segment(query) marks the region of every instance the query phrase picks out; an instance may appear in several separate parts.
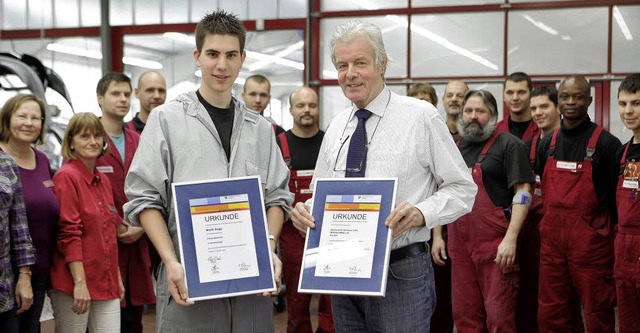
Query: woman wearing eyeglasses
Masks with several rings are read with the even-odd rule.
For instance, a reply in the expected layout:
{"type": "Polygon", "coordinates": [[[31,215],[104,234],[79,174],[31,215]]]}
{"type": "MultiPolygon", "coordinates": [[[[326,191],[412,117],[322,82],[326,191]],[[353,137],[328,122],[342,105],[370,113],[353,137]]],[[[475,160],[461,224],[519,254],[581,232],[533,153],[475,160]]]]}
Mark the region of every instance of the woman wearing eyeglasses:
{"type": "Polygon", "coordinates": [[[106,133],[99,119],[92,113],[80,113],[73,116],[68,124],[62,146],[62,154],[69,161],[62,166],[54,176],[55,193],[60,203],[61,210],[57,235],[57,249],[54,253],[51,274],[52,290],[49,294],[52,301],[55,320],[56,332],[104,332],[120,332],[120,300],[124,294],[124,288],[119,274],[116,229],[122,222],[115,207],[110,183],[107,177],[96,169],[97,158],[109,152],[105,141],[106,133]]]}
{"type": "Polygon", "coordinates": [[[36,250],[37,261],[30,269],[30,275],[23,271],[18,278],[18,286],[28,284],[33,293],[33,305],[28,310],[24,308],[18,309],[19,332],[38,332],[40,327],[40,318],[44,302],[46,289],[49,283],[49,272],[51,265],[53,249],[55,245],[55,231],[60,209],[58,201],[54,194],[49,161],[45,155],[32,145],[44,143],[45,128],[46,122],[44,102],[32,94],[19,94],[9,99],[4,105],[0,113],[0,149],[10,155],[18,166],[19,175],[24,192],[24,200],[29,232],[36,250]]]}

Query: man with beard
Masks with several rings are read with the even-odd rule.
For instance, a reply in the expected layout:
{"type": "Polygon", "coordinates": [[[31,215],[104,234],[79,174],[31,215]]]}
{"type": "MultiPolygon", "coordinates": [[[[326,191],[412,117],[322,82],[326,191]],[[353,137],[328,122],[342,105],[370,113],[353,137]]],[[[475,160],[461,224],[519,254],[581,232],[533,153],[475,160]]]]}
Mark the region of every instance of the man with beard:
{"type": "Polygon", "coordinates": [[[592,101],[589,82],[581,75],[567,76],[560,84],[558,106],[563,117],[560,129],[542,139],[537,152],[536,171],[542,178],[543,203],[545,212],[540,225],[541,246],[540,251],[540,270],[538,323],[541,332],[558,332],[570,330],[576,321],[576,293],[584,310],[588,332],[615,332],[614,310],[615,296],[613,274],[614,253],[613,247],[614,225],[617,221],[615,195],[619,164],[615,159],[615,153],[621,144],[619,140],[589,119],[588,108],[592,101]]]}
{"type": "Polygon", "coordinates": [[[462,106],[462,114],[457,124],[462,138],[458,145],[461,153],[471,171],[478,190],[472,211],[449,226],[449,252],[452,264],[453,318],[458,332],[516,332],[515,314],[519,275],[516,254],[517,240],[531,203],[530,184],[534,181],[524,143],[511,134],[495,131],[498,114],[495,99],[491,93],[481,90],[471,90],[465,96],[462,106]]]}
{"type": "Polygon", "coordinates": [[[458,80],[452,80],[445,86],[445,90],[443,98],[443,104],[446,115],[446,124],[454,140],[457,141],[460,137],[457,126],[458,120],[461,110],[461,104],[465,95],[469,89],[467,84],[465,82],[458,80]]]}
{"type": "MultiPolygon", "coordinates": [[[[431,325],[431,333],[449,333],[453,332],[453,322],[451,292],[451,262],[448,260],[446,248],[447,236],[447,226],[436,226],[432,231],[432,244],[431,252],[433,261],[436,265],[434,267],[437,301],[431,325]]],[[[457,142],[461,137],[458,131],[458,122],[462,100],[469,89],[467,83],[457,80],[449,82],[445,87],[445,93],[443,97],[443,103],[446,114],[446,123],[452,136],[453,140],[457,142]]]]}
{"type": "Polygon", "coordinates": [[[532,121],[532,117],[529,108],[530,93],[532,89],[532,83],[530,78],[526,73],[520,72],[515,72],[508,76],[504,83],[504,89],[503,98],[509,111],[509,115],[508,119],[501,120],[497,125],[497,130],[503,132],[508,132],[525,141],[530,138],[537,137],[539,133],[539,129],[536,124],[532,121]]]}
{"type": "MultiPolygon", "coordinates": [[[[318,118],[319,110],[317,93],[312,89],[305,86],[294,91],[290,96],[290,112],[293,118],[293,129],[278,135],[277,140],[282,152],[285,161],[289,167],[290,173],[289,189],[295,196],[294,204],[300,202],[304,202],[312,197],[312,191],[309,189],[318,155],[324,134],[318,127],[318,118]]],[[[312,294],[302,294],[297,292],[301,268],[305,239],[293,225],[291,221],[287,221],[283,226],[279,242],[283,267],[283,276],[286,287],[287,311],[287,332],[312,332],[309,309],[312,294]]],[[[316,332],[334,332],[329,295],[319,295],[318,314],[318,328],[316,332]]]]}

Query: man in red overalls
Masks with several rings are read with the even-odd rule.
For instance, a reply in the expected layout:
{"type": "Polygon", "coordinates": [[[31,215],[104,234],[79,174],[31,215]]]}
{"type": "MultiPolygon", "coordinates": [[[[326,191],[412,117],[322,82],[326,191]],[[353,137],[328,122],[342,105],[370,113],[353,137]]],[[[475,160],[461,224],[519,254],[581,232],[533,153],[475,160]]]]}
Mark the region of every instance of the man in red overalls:
{"type": "Polygon", "coordinates": [[[530,78],[526,73],[520,72],[515,72],[508,76],[504,83],[503,99],[509,111],[509,117],[498,122],[497,129],[500,132],[509,132],[524,141],[538,136],[540,131],[536,124],[532,120],[532,116],[529,109],[529,105],[530,93],[532,89],[532,83],[530,78]]]}
{"type": "Polygon", "coordinates": [[[531,202],[530,185],[534,180],[524,143],[509,133],[497,132],[495,126],[498,115],[495,98],[488,91],[472,90],[465,95],[458,127],[462,137],[458,144],[461,153],[471,171],[478,190],[472,211],[449,226],[449,253],[452,265],[453,317],[458,332],[516,332],[515,314],[519,275],[516,257],[517,240],[531,202]]]}
{"type": "MultiPolygon", "coordinates": [[[[102,113],[101,121],[108,135],[106,139],[110,147],[110,154],[98,158],[96,168],[107,176],[111,184],[117,213],[123,217],[123,206],[128,200],[124,192],[124,182],[139,141],[139,134],[126,128],[123,120],[125,115],[129,112],[131,93],[130,79],[126,75],[119,73],[109,73],[101,78],[97,86],[97,97],[102,113]]],[[[155,296],[151,279],[149,251],[149,244],[142,227],[135,227],[125,221],[121,224],[127,227],[118,236],[118,245],[119,267],[125,289],[125,298],[122,302],[121,317],[121,332],[143,332],[142,317],[145,304],[155,304],[155,296]]]]}
{"type": "MultiPolygon", "coordinates": [[[[303,202],[312,197],[312,193],[309,187],[324,134],[318,127],[318,96],[312,88],[302,87],[293,92],[290,96],[290,112],[294,121],[293,128],[276,136],[285,160],[291,171],[289,188],[295,195],[294,203],[303,202]]],[[[287,314],[287,333],[295,332],[308,333],[312,332],[309,309],[312,294],[301,294],[297,292],[305,240],[289,220],[283,226],[279,241],[283,266],[284,281],[286,286],[287,314]]],[[[319,295],[318,316],[318,327],[316,332],[335,332],[331,311],[330,295],[319,295]]]]}
{"type": "Polygon", "coordinates": [[[615,257],[614,276],[616,281],[619,327],[620,332],[640,332],[640,191],[640,72],[626,77],[621,84],[618,90],[618,111],[624,125],[633,132],[633,137],[629,142],[620,148],[616,154],[616,161],[619,161],[621,173],[618,182],[616,198],[618,217],[618,233],[615,240],[615,257]]]}
{"type": "Polygon", "coordinates": [[[583,308],[588,332],[614,332],[615,327],[614,312],[613,250],[614,224],[617,220],[615,205],[615,188],[618,166],[615,160],[615,152],[620,146],[619,140],[589,119],[588,108],[592,100],[589,83],[583,76],[568,76],[560,83],[558,106],[563,118],[561,128],[542,140],[538,149],[536,172],[542,175],[542,189],[544,205],[544,215],[540,225],[541,240],[538,323],[541,332],[566,332],[575,328],[577,296],[583,308]]]}

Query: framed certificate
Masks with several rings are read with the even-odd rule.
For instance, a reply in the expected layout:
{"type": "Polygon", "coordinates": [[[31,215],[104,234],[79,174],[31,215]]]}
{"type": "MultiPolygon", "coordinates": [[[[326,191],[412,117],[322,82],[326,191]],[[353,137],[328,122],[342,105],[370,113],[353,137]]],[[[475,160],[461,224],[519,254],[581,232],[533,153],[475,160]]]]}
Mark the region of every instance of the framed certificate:
{"type": "Polygon", "coordinates": [[[316,227],[307,232],[298,291],[302,293],[313,293],[381,296],[385,294],[392,234],[384,223],[395,205],[396,187],[397,180],[393,178],[342,178],[340,179],[317,179],[315,187],[312,206],[312,214],[315,219],[316,227]]]}
{"type": "Polygon", "coordinates": [[[185,271],[185,282],[189,292],[189,299],[193,301],[258,293],[277,290],[273,276],[273,266],[267,227],[262,188],[259,176],[179,183],[172,184],[173,197],[179,240],[181,261],[185,271]]]}

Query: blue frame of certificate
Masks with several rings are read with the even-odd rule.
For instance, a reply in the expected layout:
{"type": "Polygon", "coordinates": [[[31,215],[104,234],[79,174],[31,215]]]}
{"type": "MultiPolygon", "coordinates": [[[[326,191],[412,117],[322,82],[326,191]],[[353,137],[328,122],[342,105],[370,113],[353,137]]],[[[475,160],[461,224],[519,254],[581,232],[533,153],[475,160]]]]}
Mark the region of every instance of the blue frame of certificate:
{"type": "Polygon", "coordinates": [[[386,288],[392,233],[384,223],[395,205],[397,178],[342,178],[340,179],[316,179],[312,207],[312,214],[315,220],[316,227],[307,231],[305,246],[298,291],[302,293],[315,293],[372,296],[384,296],[386,288]],[[322,220],[327,199],[330,196],[341,195],[345,196],[362,195],[381,195],[381,199],[373,257],[373,264],[370,278],[337,277],[317,276],[315,264],[311,258],[318,253],[322,228],[322,220]]]}
{"type": "Polygon", "coordinates": [[[180,245],[181,262],[185,272],[185,281],[189,295],[189,300],[200,300],[229,297],[275,291],[276,287],[274,279],[273,265],[267,227],[262,187],[259,176],[251,176],[214,180],[178,183],[172,184],[174,205],[180,245]],[[257,257],[259,276],[200,283],[193,226],[192,221],[190,199],[218,197],[247,194],[257,257]]]}

